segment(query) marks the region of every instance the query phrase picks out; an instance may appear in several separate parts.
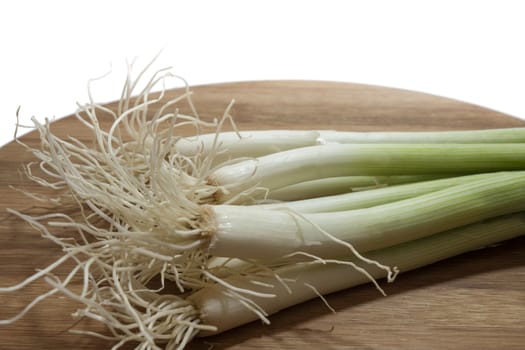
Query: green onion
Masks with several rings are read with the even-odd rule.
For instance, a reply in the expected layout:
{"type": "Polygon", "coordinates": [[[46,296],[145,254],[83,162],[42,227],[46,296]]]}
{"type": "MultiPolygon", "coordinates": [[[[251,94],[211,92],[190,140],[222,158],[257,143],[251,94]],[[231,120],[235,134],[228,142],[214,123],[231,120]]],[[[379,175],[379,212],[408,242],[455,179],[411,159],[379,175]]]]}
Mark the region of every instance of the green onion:
{"type": "MultiPolygon", "coordinates": [[[[200,312],[202,323],[217,327],[215,331],[203,331],[200,335],[216,334],[260,318],[267,321],[267,316],[286,308],[316,297],[369,282],[367,276],[340,262],[331,263],[320,260],[313,263],[300,264],[282,268],[274,272],[280,279],[269,277],[245,276],[229,278],[225,281],[241,289],[254,290],[260,293],[272,294],[273,298],[264,298],[248,295],[249,302],[228,295],[225,287],[205,288],[188,297],[200,312]],[[263,283],[272,287],[263,287],[263,283]],[[285,279],[286,287],[282,284],[285,279]]],[[[484,247],[525,234],[525,214],[519,213],[512,215],[498,218],[458,228],[380,250],[372,252],[367,256],[389,266],[397,266],[401,272],[406,272],[453,256],[484,247]]],[[[371,266],[369,272],[375,278],[385,277],[385,271],[371,266]]],[[[355,259],[353,263],[360,264],[355,259]]]]}
{"type": "Polygon", "coordinates": [[[525,169],[525,143],[523,144],[337,144],[307,147],[277,153],[224,166],[212,173],[208,179],[209,183],[227,189],[218,193],[216,197],[223,201],[244,190],[258,186],[268,190],[272,190],[307,181],[324,178],[359,175],[374,176],[431,174],[440,175],[451,175],[525,169]]]}
{"type": "Polygon", "coordinates": [[[394,175],[392,176],[350,176],[325,178],[297,183],[274,190],[268,193],[267,199],[271,200],[288,201],[293,201],[352,192],[378,188],[388,186],[418,182],[439,179],[448,176],[444,175],[394,175]]]}
{"type": "MultiPolygon", "coordinates": [[[[492,172],[481,174],[454,177],[442,179],[418,182],[395,186],[381,187],[373,190],[353,192],[344,194],[286,202],[269,204],[262,204],[257,207],[263,209],[275,209],[286,208],[301,213],[328,212],[348,210],[365,208],[409,198],[443,189],[460,184],[493,176],[492,172]]],[[[425,179],[429,177],[417,176],[414,178],[425,179]]]]}
{"type": "Polygon", "coordinates": [[[298,252],[303,252],[324,258],[333,258],[343,255],[348,248],[346,242],[362,253],[390,246],[497,216],[525,210],[525,172],[510,172],[508,173],[496,173],[491,176],[412,198],[363,209],[323,213],[315,213],[300,215],[290,210],[263,210],[255,206],[231,206],[225,205],[207,206],[204,218],[203,232],[210,240],[210,253],[219,256],[269,260],[276,259],[298,252]]]}
{"type": "Polygon", "coordinates": [[[525,143],[525,128],[502,128],[500,129],[474,130],[459,131],[455,130],[440,131],[382,132],[361,132],[326,130],[259,130],[212,133],[183,138],[177,141],[174,151],[187,156],[193,156],[197,154],[208,154],[212,151],[227,154],[229,158],[248,157],[256,157],[294,148],[331,143],[433,143],[441,144],[448,143],[525,143]]]}

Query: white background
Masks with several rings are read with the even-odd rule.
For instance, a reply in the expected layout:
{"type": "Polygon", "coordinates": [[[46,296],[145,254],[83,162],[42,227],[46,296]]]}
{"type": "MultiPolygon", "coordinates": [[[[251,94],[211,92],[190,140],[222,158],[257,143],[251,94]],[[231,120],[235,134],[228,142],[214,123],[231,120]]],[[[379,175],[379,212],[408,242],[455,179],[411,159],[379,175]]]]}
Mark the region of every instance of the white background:
{"type": "Polygon", "coordinates": [[[144,64],[160,50],[164,50],[157,64],[158,68],[170,65],[192,85],[219,82],[261,79],[313,79],[368,83],[417,90],[468,101],[525,118],[524,84],[525,80],[525,12],[521,1],[260,1],[53,1],[2,1],[0,10],[0,145],[10,141],[14,130],[16,108],[21,105],[21,121],[26,123],[32,115],[40,119],[65,116],[75,110],[77,101],[86,102],[86,84],[89,79],[106,73],[112,64],[113,75],[94,87],[95,99],[102,102],[116,99],[119,95],[126,59],[139,58],[139,64],[144,64]]]}

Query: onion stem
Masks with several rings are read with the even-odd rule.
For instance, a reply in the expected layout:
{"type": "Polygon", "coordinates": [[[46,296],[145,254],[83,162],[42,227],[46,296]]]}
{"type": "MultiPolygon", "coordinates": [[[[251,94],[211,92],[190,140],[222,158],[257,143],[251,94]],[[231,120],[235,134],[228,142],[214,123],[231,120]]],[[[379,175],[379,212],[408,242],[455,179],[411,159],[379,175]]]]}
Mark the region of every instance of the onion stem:
{"type": "MultiPolygon", "coordinates": [[[[435,262],[519,236],[525,234],[525,213],[517,213],[512,215],[500,217],[458,228],[394,246],[371,252],[369,257],[387,265],[398,267],[401,272],[406,272],[435,262]]],[[[274,299],[250,297],[252,301],[268,315],[275,313],[283,309],[317,297],[318,293],[323,295],[369,282],[367,277],[347,265],[320,260],[315,262],[293,265],[276,270],[276,274],[283,280],[287,281],[286,289],[275,277],[239,276],[228,279],[228,283],[234,284],[240,288],[251,288],[261,292],[270,292],[276,295],[274,299]],[[263,287],[264,284],[272,284],[271,288],[263,287]],[[253,280],[262,282],[258,285],[254,284],[253,280]],[[311,290],[308,285],[315,287],[316,291],[311,290]]],[[[200,332],[201,336],[216,334],[257,319],[257,315],[250,309],[242,306],[236,298],[225,297],[223,288],[205,288],[188,297],[200,311],[202,323],[218,327],[214,332],[200,332]]],[[[383,278],[386,274],[384,270],[370,267],[369,271],[376,278],[383,278]]]]}
{"type": "Polygon", "coordinates": [[[298,251],[316,255],[322,258],[331,258],[344,255],[348,248],[334,241],[333,237],[349,243],[362,253],[394,245],[497,216],[525,210],[525,172],[503,172],[475,181],[469,182],[412,198],[363,209],[299,215],[291,210],[264,210],[254,206],[240,206],[220,205],[207,207],[207,231],[211,238],[210,253],[218,256],[270,260],[279,258],[298,251]]]}
{"type": "Polygon", "coordinates": [[[381,187],[373,190],[353,192],[337,195],[294,201],[289,201],[280,203],[264,204],[258,206],[263,209],[287,209],[302,213],[329,212],[366,208],[410,198],[440,190],[453,186],[494,176],[493,173],[471,175],[454,177],[442,179],[418,182],[394,186],[381,187]]]}
{"type": "Polygon", "coordinates": [[[230,158],[245,157],[256,157],[294,148],[331,143],[442,143],[525,143],[525,128],[500,128],[498,129],[473,130],[414,131],[368,132],[325,130],[249,130],[203,134],[192,137],[182,138],[175,144],[175,151],[188,156],[192,156],[198,153],[207,154],[219,145],[219,150],[228,154],[230,158]]]}
{"type": "Polygon", "coordinates": [[[394,175],[390,176],[349,176],[325,178],[298,183],[283,187],[269,192],[266,199],[270,200],[289,201],[294,201],[353,192],[379,188],[381,187],[419,182],[424,181],[434,180],[447,177],[447,175],[394,175]]]}
{"type": "Polygon", "coordinates": [[[307,147],[281,152],[224,166],[218,169],[209,176],[208,183],[227,188],[229,193],[217,194],[225,199],[248,188],[261,187],[270,191],[301,182],[324,178],[359,175],[374,176],[431,174],[440,175],[451,175],[525,169],[525,143],[521,144],[336,144],[307,147]]]}

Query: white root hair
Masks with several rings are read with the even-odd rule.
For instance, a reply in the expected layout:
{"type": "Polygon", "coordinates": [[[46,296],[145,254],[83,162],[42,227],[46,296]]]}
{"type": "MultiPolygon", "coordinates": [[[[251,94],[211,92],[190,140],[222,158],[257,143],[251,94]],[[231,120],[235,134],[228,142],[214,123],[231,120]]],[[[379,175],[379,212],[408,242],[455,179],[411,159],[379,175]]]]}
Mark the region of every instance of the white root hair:
{"type": "MultiPolygon", "coordinates": [[[[92,80],[88,82],[89,103],[77,105],[76,120],[89,131],[91,139],[83,140],[72,137],[61,138],[54,134],[49,119],[42,123],[32,117],[34,125],[40,136],[40,149],[34,149],[18,140],[38,160],[25,165],[25,177],[54,193],[47,197],[21,191],[57,210],[74,208],[74,214],[68,215],[62,212],[37,216],[32,216],[13,210],[9,212],[28,223],[63,250],[63,255],[50,265],[14,286],[0,288],[0,293],[14,292],[39,279],[44,279],[51,289],[36,298],[18,314],[0,323],[5,324],[14,322],[47,297],[60,293],[84,305],[73,316],[92,319],[105,325],[109,334],[83,330],[72,330],[76,333],[94,336],[116,342],[112,349],[117,349],[130,342],[136,343],[136,349],[183,349],[199,331],[215,331],[215,326],[201,324],[199,310],[185,297],[192,291],[207,287],[221,291],[224,295],[236,299],[268,324],[268,313],[249,297],[272,298],[274,294],[260,292],[228,283],[223,276],[239,276],[247,278],[254,287],[274,288],[272,284],[251,277],[270,276],[287,291],[292,292],[287,282],[275,272],[270,262],[244,260],[235,268],[226,262],[214,265],[207,249],[209,241],[203,219],[203,205],[216,203],[218,197],[223,196],[226,203],[255,202],[267,196],[267,189],[256,186],[235,193],[236,185],[220,187],[208,182],[209,176],[218,166],[213,159],[220,154],[219,134],[227,121],[238,132],[230,114],[234,100],[229,104],[221,118],[210,123],[201,120],[191,98],[192,93],[185,81],[166,68],[153,73],[140,90],[142,79],[152,62],[133,79],[131,61],[128,65],[128,74],[115,110],[94,102],[91,88],[92,80]],[[189,127],[199,136],[205,128],[214,128],[216,135],[211,152],[189,156],[174,152],[176,142],[184,136],[180,131],[189,127]],[[173,78],[181,80],[184,86],[181,94],[166,101],[167,80],[173,78]],[[53,273],[56,269],[66,263],[74,265],[63,281],[53,273]],[[181,101],[190,108],[191,115],[178,113],[181,101]],[[58,228],[67,234],[59,236],[51,231],[58,228]],[[111,124],[109,129],[102,127],[108,117],[111,124]],[[80,289],[72,287],[75,280],[80,280],[80,289]]],[[[316,226],[322,234],[347,247],[359,260],[385,270],[392,280],[397,272],[360,255],[351,244],[339,240],[316,226]]],[[[352,266],[373,279],[364,269],[350,262],[342,262],[352,266]]],[[[311,257],[317,263],[342,263],[311,257]]],[[[305,219],[297,213],[290,213],[297,220],[305,219]]],[[[312,285],[304,285],[316,291],[312,285]]]]}
{"type": "Polygon", "coordinates": [[[191,99],[191,93],[185,81],[180,95],[165,102],[167,79],[178,78],[167,69],[156,71],[137,95],[138,83],[148,67],[132,80],[130,68],[116,111],[93,102],[90,80],[88,84],[89,103],[79,106],[75,116],[91,137],[88,141],[71,137],[61,138],[55,134],[48,119],[42,123],[32,117],[33,124],[40,136],[40,149],[34,149],[18,140],[37,160],[24,167],[26,177],[51,192],[52,198],[21,191],[47,205],[58,213],[34,216],[10,209],[10,213],[25,221],[62,249],[63,255],[53,263],[18,284],[0,289],[1,293],[15,292],[39,279],[44,279],[51,289],[35,299],[16,315],[0,323],[9,324],[19,319],[38,303],[50,296],[60,293],[84,305],[74,315],[93,319],[106,325],[110,335],[80,330],[74,331],[116,341],[115,349],[129,342],[138,343],[137,349],[183,348],[199,330],[214,330],[213,326],[201,325],[198,311],[183,295],[210,283],[202,273],[207,265],[206,240],[201,237],[198,224],[201,203],[210,202],[214,188],[205,183],[213,162],[202,156],[188,157],[173,153],[174,145],[183,135],[179,130],[190,127],[199,132],[202,128],[216,127],[217,122],[209,123],[201,121],[191,99]],[[63,264],[74,264],[70,272],[62,281],[52,273],[63,264]],[[193,116],[179,114],[177,105],[182,102],[190,106],[193,116]],[[110,118],[111,127],[107,130],[101,125],[106,122],[101,117],[110,118]],[[177,289],[173,294],[169,289],[167,281],[176,284],[177,289]],[[161,287],[147,286],[159,277],[161,287]],[[52,232],[55,228],[68,233],[58,236],[52,232]],[[73,281],[79,281],[80,289],[72,288],[73,281]],[[66,209],[75,213],[70,216],[61,211],[66,209]],[[153,93],[159,85],[161,91],[153,93]]]}

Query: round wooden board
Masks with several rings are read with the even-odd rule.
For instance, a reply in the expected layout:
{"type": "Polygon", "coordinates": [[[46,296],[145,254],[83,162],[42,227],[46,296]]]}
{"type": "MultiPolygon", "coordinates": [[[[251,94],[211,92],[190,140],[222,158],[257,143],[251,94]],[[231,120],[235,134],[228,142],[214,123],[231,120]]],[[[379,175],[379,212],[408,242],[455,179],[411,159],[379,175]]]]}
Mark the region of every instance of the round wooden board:
{"type": "MultiPolygon", "coordinates": [[[[214,349],[303,349],[307,348],[342,349],[522,349],[525,342],[525,239],[516,239],[496,247],[474,252],[401,275],[395,284],[384,286],[389,297],[382,297],[372,286],[368,285],[329,295],[326,299],[338,313],[332,314],[320,300],[314,300],[272,316],[270,327],[256,322],[211,338],[195,340],[189,348],[206,349],[212,344],[214,349]]],[[[202,118],[220,117],[232,98],[236,103],[231,113],[240,129],[262,129],[275,128],[365,130],[434,130],[473,129],[524,126],[524,122],[506,115],[474,105],[421,93],[373,86],[342,83],[299,81],[269,81],[220,84],[194,87],[194,100],[202,118]]],[[[45,266],[60,255],[58,249],[25,224],[5,211],[7,207],[23,210],[34,209],[34,202],[8,186],[15,185],[36,192],[40,190],[20,175],[21,164],[32,160],[31,155],[15,142],[0,149],[0,286],[11,285],[31,274],[35,268],[45,266]]],[[[86,336],[73,335],[67,331],[74,325],[70,313],[78,306],[66,299],[49,298],[12,326],[0,326],[0,349],[101,349],[112,347],[110,342],[86,336]]],[[[38,282],[18,292],[0,295],[0,319],[11,317],[37,295],[48,289],[44,283],[38,282]]],[[[68,117],[53,123],[55,133],[85,139],[87,134],[72,117],[68,117]]],[[[37,145],[38,139],[34,132],[22,138],[29,145],[37,145]]],[[[82,323],[79,327],[99,327],[92,324],[82,323]]],[[[168,95],[179,93],[171,90],[168,95]]]]}

